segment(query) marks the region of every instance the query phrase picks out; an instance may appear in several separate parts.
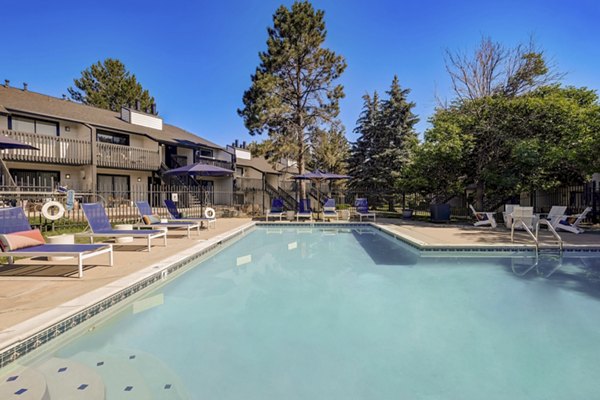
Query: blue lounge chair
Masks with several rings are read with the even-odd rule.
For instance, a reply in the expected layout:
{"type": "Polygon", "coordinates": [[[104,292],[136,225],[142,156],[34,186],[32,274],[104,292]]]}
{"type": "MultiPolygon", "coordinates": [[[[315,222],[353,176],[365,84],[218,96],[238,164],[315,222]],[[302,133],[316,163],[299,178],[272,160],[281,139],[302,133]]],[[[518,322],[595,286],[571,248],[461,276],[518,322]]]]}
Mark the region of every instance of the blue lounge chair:
{"type": "Polygon", "coordinates": [[[149,221],[155,217],[153,214],[152,209],[147,201],[138,201],[135,203],[143,223],[137,224],[133,226],[139,229],[151,227],[163,227],[169,229],[171,228],[176,229],[186,229],[188,238],[191,238],[191,230],[195,228],[200,235],[200,222],[182,221],[175,221],[161,222],[157,216],[158,222],[151,222],[149,221]]]}
{"type": "Polygon", "coordinates": [[[213,228],[216,228],[216,218],[198,217],[182,217],[182,214],[178,210],[176,204],[171,200],[165,199],[164,203],[170,215],[173,220],[184,221],[198,222],[207,224],[207,228],[210,228],[211,224],[213,225],[213,228]]]}
{"type": "Polygon", "coordinates": [[[308,218],[310,222],[311,220],[312,222],[312,210],[310,206],[310,199],[301,199],[298,205],[299,208],[297,213],[296,214],[296,219],[298,222],[300,218],[308,218]]]}
{"type": "Polygon", "coordinates": [[[339,216],[336,210],[336,204],[334,199],[330,198],[326,200],[326,201],[323,205],[323,219],[330,219],[335,218],[337,221],[339,218],[339,216]]]}
{"type": "Polygon", "coordinates": [[[283,216],[286,214],[283,209],[284,209],[284,205],[282,199],[280,198],[274,198],[271,205],[271,209],[266,212],[266,221],[268,221],[270,215],[271,216],[276,217],[278,216],[280,221],[282,221],[283,216]]]}
{"type": "Polygon", "coordinates": [[[367,199],[365,198],[357,198],[355,202],[356,212],[361,222],[363,217],[367,218],[369,217],[373,217],[375,223],[376,219],[376,214],[373,212],[369,212],[368,203],[367,199]]]}
{"type": "Polygon", "coordinates": [[[84,232],[75,235],[80,236],[85,236],[90,238],[90,242],[93,243],[94,237],[107,237],[111,238],[128,237],[146,238],[148,251],[151,252],[151,240],[153,239],[162,237],[164,245],[165,247],[167,244],[166,230],[117,230],[113,229],[103,206],[99,203],[87,203],[81,205],[91,231],[92,232],[84,232]]]}
{"type": "MultiPolygon", "coordinates": [[[[78,261],[78,277],[83,278],[83,260],[99,255],[109,253],[109,265],[113,267],[113,250],[111,244],[40,244],[33,246],[10,251],[2,252],[0,254],[9,258],[9,263],[12,264],[15,257],[58,256],[63,256],[76,257],[78,261]]],[[[8,234],[12,233],[30,231],[31,227],[27,218],[22,208],[18,207],[13,207],[9,208],[0,208],[0,234],[8,234]]]]}

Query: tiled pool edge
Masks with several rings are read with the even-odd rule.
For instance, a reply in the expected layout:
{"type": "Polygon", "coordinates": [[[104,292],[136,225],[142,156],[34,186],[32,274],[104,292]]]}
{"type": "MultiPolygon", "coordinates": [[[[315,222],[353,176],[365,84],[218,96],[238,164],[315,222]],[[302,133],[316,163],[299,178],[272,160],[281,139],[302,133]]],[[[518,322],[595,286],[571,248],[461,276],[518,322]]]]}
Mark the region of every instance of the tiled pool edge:
{"type": "Polygon", "coordinates": [[[144,289],[164,279],[169,275],[196,260],[219,248],[231,240],[252,230],[257,223],[253,221],[207,240],[131,274],[60,305],[52,309],[0,332],[4,337],[0,338],[0,369],[5,367],[72,329],[127,299],[144,289]]]}

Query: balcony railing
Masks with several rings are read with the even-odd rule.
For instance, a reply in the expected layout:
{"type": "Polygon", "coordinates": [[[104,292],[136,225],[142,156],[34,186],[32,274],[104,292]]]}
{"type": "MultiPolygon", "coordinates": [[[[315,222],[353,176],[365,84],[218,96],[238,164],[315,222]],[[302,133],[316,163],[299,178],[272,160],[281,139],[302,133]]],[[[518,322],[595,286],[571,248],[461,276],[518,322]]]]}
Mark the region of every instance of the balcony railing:
{"type": "Polygon", "coordinates": [[[13,161],[24,161],[61,164],[76,165],[81,165],[90,164],[91,160],[90,142],[85,140],[38,134],[21,132],[9,130],[0,130],[0,134],[10,137],[14,139],[38,148],[40,150],[32,150],[18,149],[2,150],[0,153],[4,160],[13,161]]]}
{"type": "Polygon", "coordinates": [[[154,171],[159,169],[161,164],[160,153],[157,151],[141,148],[98,142],[97,145],[97,166],[104,167],[130,169],[154,171]]]}
{"type": "Polygon", "coordinates": [[[213,165],[216,166],[230,170],[233,170],[233,163],[221,160],[209,158],[199,157],[197,160],[198,163],[209,165],[213,165]]]}

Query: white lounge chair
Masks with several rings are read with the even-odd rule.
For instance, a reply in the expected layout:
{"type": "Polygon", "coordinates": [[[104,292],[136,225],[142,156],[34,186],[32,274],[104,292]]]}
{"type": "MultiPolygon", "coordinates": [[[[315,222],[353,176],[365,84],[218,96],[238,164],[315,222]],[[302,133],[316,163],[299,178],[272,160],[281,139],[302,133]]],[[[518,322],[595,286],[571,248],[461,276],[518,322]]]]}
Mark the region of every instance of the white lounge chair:
{"type": "MultiPolygon", "coordinates": [[[[557,224],[559,224],[562,219],[564,219],[565,214],[567,207],[568,206],[552,206],[551,210],[550,211],[544,218],[549,223],[556,229],[557,224]]],[[[544,215],[542,214],[539,216],[541,217],[544,215]]]]}
{"type": "Polygon", "coordinates": [[[476,211],[471,204],[469,206],[477,220],[474,224],[474,226],[485,226],[489,225],[493,228],[497,228],[497,223],[494,216],[496,212],[482,212],[476,211]]]}
{"type": "Polygon", "coordinates": [[[533,207],[515,207],[511,215],[512,220],[511,229],[511,241],[514,241],[514,229],[523,229],[533,238],[537,241],[537,239],[533,232],[534,227],[536,223],[536,219],[533,213],[533,207]]]}
{"type": "Polygon", "coordinates": [[[506,227],[506,228],[511,229],[512,219],[511,215],[515,207],[519,207],[519,205],[513,204],[505,204],[505,208],[502,214],[503,214],[503,220],[506,227]]]}
{"type": "Polygon", "coordinates": [[[368,200],[365,198],[358,198],[355,200],[356,214],[358,215],[361,222],[363,217],[367,218],[372,216],[375,223],[376,219],[376,215],[373,211],[369,211],[368,200]]]}
{"type": "Polygon", "coordinates": [[[329,220],[333,219],[338,220],[339,216],[336,210],[336,204],[334,199],[330,198],[324,203],[323,208],[323,219],[329,219],[329,220]]]}
{"type": "Polygon", "coordinates": [[[584,232],[584,229],[579,228],[579,224],[586,218],[588,213],[592,210],[592,207],[587,207],[581,214],[570,217],[564,217],[556,224],[555,229],[558,230],[562,230],[577,234],[584,232]],[[571,224],[568,219],[576,217],[576,218],[571,224]]]}

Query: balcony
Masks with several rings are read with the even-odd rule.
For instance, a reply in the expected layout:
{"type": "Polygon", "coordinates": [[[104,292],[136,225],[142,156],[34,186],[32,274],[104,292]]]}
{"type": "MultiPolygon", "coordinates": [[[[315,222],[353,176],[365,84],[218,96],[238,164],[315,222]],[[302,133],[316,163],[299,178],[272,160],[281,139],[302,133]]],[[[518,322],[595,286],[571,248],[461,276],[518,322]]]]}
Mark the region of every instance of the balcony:
{"type": "Polygon", "coordinates": [[[99,142],[97,144],[97,166],[102,167],[154,171],[159,170],[161,163],[161,159],[160,152],[147,149],[99,142]]]}
{"type": "Polygon", "coordinates": [[[7,161],[19,161],[48,163],[70,165],[83,165],[91,163],[90,141],[85,140],[43,135],[32,133],[19,132],[10,130],[0,130],[0,134],[10,137],[14,139],[38,148],[38,150],[13,149],[0,151],[2,158],[7,161]]]}

